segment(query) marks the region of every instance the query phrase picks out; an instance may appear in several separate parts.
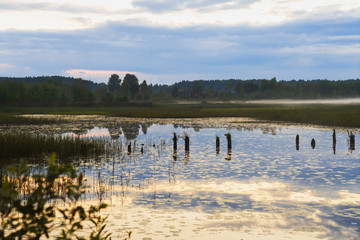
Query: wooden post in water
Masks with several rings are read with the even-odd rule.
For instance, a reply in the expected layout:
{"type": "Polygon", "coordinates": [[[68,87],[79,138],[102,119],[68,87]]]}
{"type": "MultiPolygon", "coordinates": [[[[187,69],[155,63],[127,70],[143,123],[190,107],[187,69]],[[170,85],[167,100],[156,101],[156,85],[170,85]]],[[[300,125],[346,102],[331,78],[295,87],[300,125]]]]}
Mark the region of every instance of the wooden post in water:
{"type": "Polygon", "coordinates": [[[176,134],[174,131],[173,142],[173,156],[175,162],[177,159],[177,141],[178,139],[176,134]]]}
{"type": "Polygon", "coordinates": [[[216,153],[218,156],[220,149],[220,140],[219,136],[216,136],[216,153]]]}
{"type": "Polygon", "coordinates": [[[349,136],[350,140],[350,150],[353,150],[351,151],[355,150],[355,136],[351,131],[349,136]]]}
{"type": "Polygon", "coordinates": [[[131,141],[128,146],[128,155],[132,154],[131,153],[131,141]]]}
{"type": "Polygon", "coordinates": [[[333,131],[333,135],[332,133],[333,141],[333,153],[335,156],[336,150],[336,132],[334,128],[333,131]]]}
{"type": "Polygon", "coordinates": [[[296,135],[296,149],[298,152],[299,148],[299,135],[296,135]]]}
{"type": "Polygon", "coordinates": [[[143,148],[144,144],[141,144],[142,146],[140,151],[142,155],[144,151],[143,148]]]}
{"type": "Polygon", "coordinates": [[[312,149],[314,149],[316,144],[315,141],[314,137],[311,141],[311,145],[312,149]]]}
{"type": "Polygon", "coordinates": [[[227,145],[228,149],[231,149],[232,147],[231,139],[231,135],[232,134],[229,133],[225,134],[225,135],[227,139],[227,145]]]}
{"type": "Polygon", "coordinates": [[[174,154],[177,150],[177,141],[178,139],[176,134],[174,131],[173,142],[173,146],[174,154]]]}
{"type": "Polygon", "coordinates": [[[189,142],[190,144],[189,136],[187,135],[185,135],[185,151],[188,152],[189,152],[189,142]]]}

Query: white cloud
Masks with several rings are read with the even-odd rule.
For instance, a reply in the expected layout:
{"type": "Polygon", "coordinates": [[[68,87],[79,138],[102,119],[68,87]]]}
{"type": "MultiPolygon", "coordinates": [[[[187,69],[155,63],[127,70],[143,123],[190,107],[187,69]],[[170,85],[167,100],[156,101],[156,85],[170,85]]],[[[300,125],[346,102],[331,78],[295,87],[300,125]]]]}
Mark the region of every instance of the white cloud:
{"type": "Polygon", "coordinates": [[[3,65],[0,73],[14,76],[64,74],[93,80],[106,82],[112,73],[134,72],[142,80],[154,83],[171,83],[175,81],[199,79],[258,78],[299,79],[325,78],[334,79],[356,78],[360,74],[359,49],[359,31],[360,2],[353,0],[342,2],[338,0],[324,1],[295,0],[291,1],[249,0],[244,1],[228,0],[216,0],[209,3],[203,0],[184,1],[178,6],[171,6],[170,2],[150,0],[144,1],[102,1],[92,0],[83,5],[83,1],[38,1],[29,3],[21,0],[7,1],[0,0],[0,29],[1,33],[0,46],[1,62],[14,64],[12,68],[3,65]],[[67,69],[81,69],[76,72],[67,69]]]}
{"type": "Polygon", "coordinates": [[[0,63],[0,70],[9,69],[15,68],[15,66],[11,64],[4,63],[0,63]]]}
{"type": "Polygon", "coordinates": [[[69,30],[91,28],[97,25],[112,21],[127,23],[157,26],[178,27],[197,25],[237,25],[241,24],[260,25],[272,25],[302,19],[330,19],[334,17],[357,17],[360,13],[360,2],[355,0],[339,1],[341,0],[325,1],[301,0],[285,1],[277,0],[246,1],[244,5],[243,1],[216,1],[210,3],[206,1],[191,1],[178,4],[174,2],[157,1],[117,1],[105,0],[100,2],[92,0],[88,1],[70,1],[60,0],[55,3],[51,1],[37,1],[32,3],[16,0],[11,3],[7,1],[0,0],[0,9],[3,9],[0,16],[0,30],[14,29],[31,30],[50,29],[54,30],[65,29],[69,30]],[[79,21],[79,19],[86,19],[86,21],[79,21]]]}
{"type": "Polygon", "coordinates": [[[307,54],[305,55],[318,54],[324,54],[329,55],[333,54],[340,55],[360,55],[360,44],[350,44],[346,45],[332,44],[314,44],[310,45],[303,45],[292,47],[287,47],[280,49],[278,49],[279,52],[288,53],[307,54]]]}

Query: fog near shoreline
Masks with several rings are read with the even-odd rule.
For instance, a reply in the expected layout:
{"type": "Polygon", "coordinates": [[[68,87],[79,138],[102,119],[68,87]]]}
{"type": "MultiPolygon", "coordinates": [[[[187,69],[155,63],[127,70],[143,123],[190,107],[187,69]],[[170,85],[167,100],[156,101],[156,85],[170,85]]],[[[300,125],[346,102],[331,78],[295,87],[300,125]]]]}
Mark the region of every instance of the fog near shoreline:
{"type": "Polygon", "coordinates": [[[360,98],[348,98],[344,99],[305,99],[301,100],[287,99],[283,99],[253,100],[245,101],[245,103],[250,104],[281,104],[287,105],[308,104],[338,104],[343,105],[341,104],[347,105],[352,104],[356,105],[360,104],[360,98]]]}
{"type": "MultiPolygon", "coordinates": [[[[281,105],[312,105],[310,104],[318,105],[316,104],[322,105],[320,104],[329,105],[360,105],[360,98],[344,98],[340,99],[271,99],[251,100],[243,101],[239,100],[235,101],[206,101],[207,103],[216,104],[228,103],[235,104],[258,104],[281,105]]],[[[200,104],[203,102],[199,101],[177,101],[178,104],[200,104]]]]}

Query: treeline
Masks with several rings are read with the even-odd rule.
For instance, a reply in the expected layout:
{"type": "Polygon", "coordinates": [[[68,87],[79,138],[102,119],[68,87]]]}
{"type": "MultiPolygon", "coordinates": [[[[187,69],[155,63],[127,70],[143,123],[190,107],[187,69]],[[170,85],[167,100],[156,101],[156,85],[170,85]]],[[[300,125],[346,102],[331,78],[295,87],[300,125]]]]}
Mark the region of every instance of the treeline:
{"type": "Polygon", "coordinates": [[[275,77],[269,80],[265,79],[239,80],[232,79],[228,80],[209,80],[183,81],[170,86],[159,86],[158,89],[166,92],[171,98],[182,99],[187,99],[220,100],[240,100],[263,99],[309,99],[332,98],[339,98],[360,97],[360,79],[340,80],[336,81],[322,80],[313,80],[307,81],[303,80],[277,81],[275,77]]]}
{"type": "Polygon", "coordinates": [[[91,81],[78,78],[63,77],[59,76],[15,78],[0,77],[0,105],[11,106],[77,106],[112,105],[127,104],[131,101],[132,102],[146,101],[150,103],[152,87],[147,85],[146,81],[139,85],[137,77],[131,74],[127,74],[122,82],[117,74],[113,74],[110,78],[108,84],[102,83],[95,83],[91,81]]]}
{"type": "Polygon", "coordinates": [[[277,81],[276,78],[269,79],[238,80],[234,79],[226,80],[207,80],[183,81],[170,85],[148,85],[145,79],[140,84],[137,77],[132,74],[128,74],[122,79],[116,74],[112,74],[107,83],[95,83],[91,81],[78,78],[64,77],[60,76],[42,77],[10,78],[0,77],[0,105],[13,106],[97,106],[108,106],[125,105],[137,103],[164,102],[179,100],[216,101],[262,99],[305,99],[338,98],[360,97],[360,79],[343,80],[339,81],[317,80],[277,81]]]}

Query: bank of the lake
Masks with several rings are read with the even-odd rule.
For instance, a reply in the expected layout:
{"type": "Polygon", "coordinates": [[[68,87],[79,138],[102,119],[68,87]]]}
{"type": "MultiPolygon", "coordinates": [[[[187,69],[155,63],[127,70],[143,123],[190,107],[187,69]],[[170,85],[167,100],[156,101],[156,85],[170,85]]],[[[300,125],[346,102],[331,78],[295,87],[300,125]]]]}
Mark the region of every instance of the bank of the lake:
{"type": "MultiPolygon", "coordinates": [[[[16,123],[21,124],[21,119],[15,117],[22,114],[55,114],[78,115],[100,115],[124,117],[151,118],[197,118],[220,117],[248,117],[260,120],[281,121],[296,123],[344,127],[360,127],[360,105],[354,104],[329,105],[319,104],[309,105],[259,104],[220,103],[219,103],[204,103],[200,104],[155,104],[150,107],[81,107],[31,108],[18,107],[16,108],[2,108],[0,116],[0,124],[7,124],[16,123]]],[[[24,119],[24,123],[28,124],[27,120],[24,119]]]]}

